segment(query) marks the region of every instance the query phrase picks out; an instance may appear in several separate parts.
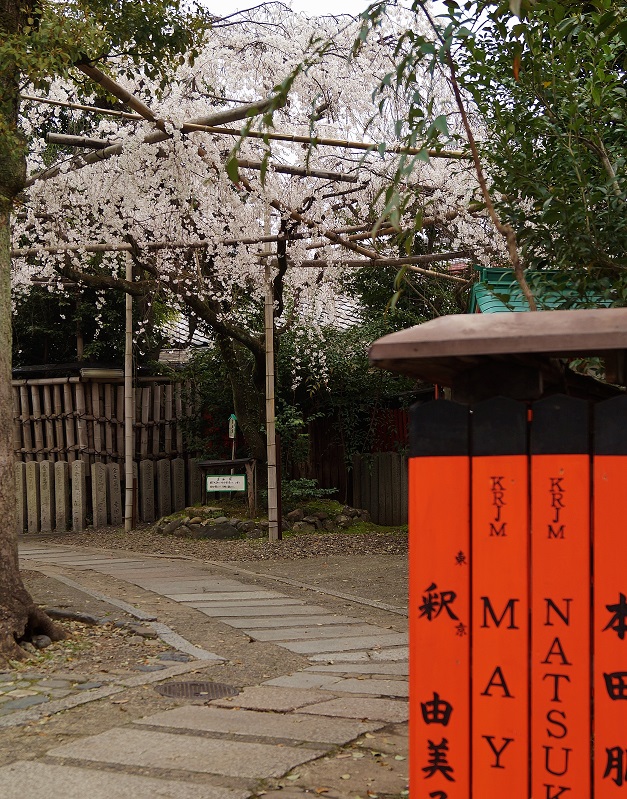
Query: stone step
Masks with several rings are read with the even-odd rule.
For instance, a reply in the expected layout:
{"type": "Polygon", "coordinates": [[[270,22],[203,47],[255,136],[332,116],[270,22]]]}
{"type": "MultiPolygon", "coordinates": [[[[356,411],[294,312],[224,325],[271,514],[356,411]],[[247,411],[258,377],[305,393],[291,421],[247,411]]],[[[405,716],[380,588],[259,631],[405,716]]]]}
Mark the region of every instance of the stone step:
{"type": "Polygon", "coordinates": [[[27,761],[19,761],[0,768],[0,794],[3,799],[28,799],[32,797],[45,797],[49,799],[114,799],[178,799],[246,799],[251,793],[245,789],[234,789],[223,786],[155,778],[110,771],[103,772],[96,769],[27,761]]]}
{"type": "Polygon", "coordinates": [[[49,757],[68,758],[83,761],[148,768],[171,769],[249,779],[253,780],[280,776],[294,767],[324,754],[328,748],[319,749],[246,742],[126,728],[115,728],[103,733],[60,746],[47,753],[49,757]]]}

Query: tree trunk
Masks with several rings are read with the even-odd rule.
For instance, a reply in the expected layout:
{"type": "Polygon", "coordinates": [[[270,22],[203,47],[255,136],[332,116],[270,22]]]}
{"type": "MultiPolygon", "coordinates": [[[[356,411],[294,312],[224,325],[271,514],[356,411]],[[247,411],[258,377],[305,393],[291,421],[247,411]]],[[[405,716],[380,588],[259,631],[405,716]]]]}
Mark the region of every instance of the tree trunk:
{"type": "MultiPolygon", "coordinates": [[[[0,521],[0,663],[24,657],[26,653],[17,643],[35,634],[46,634],[53,640],[62,640],[66,635],[33,602],[23,585],[18,566],[15,499],[14,458],[12,436],[13,414],[11,379],[11,259],[10,215],[15,197],[23,188],[26,174],[25,143],[19,133],[17,124],[19,95],[18,72],[12,64],[4,62],[0,66],[0,521]]],[[[21,13],[26,13],[28,3],[18,4],[7,1],[0,9],[0,35],[19,31],[21,24],[21,13]]]]}

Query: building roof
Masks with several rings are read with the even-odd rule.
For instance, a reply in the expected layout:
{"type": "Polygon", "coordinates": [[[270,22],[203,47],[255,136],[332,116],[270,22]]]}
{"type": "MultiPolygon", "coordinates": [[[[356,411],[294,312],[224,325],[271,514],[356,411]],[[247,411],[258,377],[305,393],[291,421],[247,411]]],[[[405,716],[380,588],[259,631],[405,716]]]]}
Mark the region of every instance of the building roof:
{"type": "MultiPolygon", "coordinates": [[[[475,267],[479,274],[479,281],[473,285],[470,300],[469,313],[495,313],[529,311],[529,307],[511,268],[475,267]]],[[[583,296],[574,288],[567,272],[552,270],[536,274],[532,290],[540,309],[545,310],[609,307],[612,303],[595,292],[589,291],[583,296]]]]}

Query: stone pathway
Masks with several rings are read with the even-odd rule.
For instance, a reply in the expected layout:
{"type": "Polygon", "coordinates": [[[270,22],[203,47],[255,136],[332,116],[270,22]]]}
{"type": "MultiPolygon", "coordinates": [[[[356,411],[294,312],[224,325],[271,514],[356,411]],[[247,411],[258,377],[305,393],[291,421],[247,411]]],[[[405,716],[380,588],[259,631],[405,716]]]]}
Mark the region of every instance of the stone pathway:
{"type": "MultiPolygon", "coordinates": [[[[304,600],[228,577],[213,577],[194,564],[147,557],[121,558],[55,546],[21,546],[22,563],[32,568],[61,567],[78,573],[74,586],[81,586],[81,572],[92,571],[121,580],[190,607],[250,637],[308,657],[309,667],[244,689],[238,696],[205,704],[182,706],[49,750],[45,764],[20,762],[0,768],[1,795],[7,799],[24,799],[41,795],[38,779],[51,799],[90,795],[90,799],[118,799],[149,796],[206,799],[243,799],[255,795],[261,781],[280,777],[292,771],[294,784],[300,777],[293,770],[310,761],[329,758],[338,746],[407,720],[407,635],[346,615],[335,615],[322,604],[310,605],[304,600]]],[[[328,790],[327,797],[356,795],[328,790]]],[[[289,795],[304,795],[296,786],[289,795]]],[[[51,690],[65,690],[66,686],[47,686],[51,690]]]]}

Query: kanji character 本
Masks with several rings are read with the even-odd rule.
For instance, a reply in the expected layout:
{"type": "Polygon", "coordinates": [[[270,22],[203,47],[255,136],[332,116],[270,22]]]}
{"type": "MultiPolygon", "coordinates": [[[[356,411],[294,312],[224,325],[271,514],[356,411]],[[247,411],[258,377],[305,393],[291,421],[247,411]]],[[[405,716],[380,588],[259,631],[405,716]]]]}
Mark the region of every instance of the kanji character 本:
{"type": "Polygon", "coordinates": [[[455,781],[453,776],[451,776],[454,770],[447,762],[448,740],[444,737],[439,744],[435,744],[432,740],[428,740],[429,758],[429,764],[421,769],[426,773],[426,778],[432,778],[436,773],[440,772],[444,778],[451,782],[455,781]]]}
{"type": "Polygon", "coordinates": [[[457,565],[464,565],[467,563],[467,559],[466,554],[462,551],[460,550],[456,555],[455,559],[457,565]]]}
{"type": "Polygon", "coordinates": [[[604,629],[604,631],[611,629],[615,631],[620,639],[624,640],[627,629],[627,598],[624,593],[619,593],[619,603],[611,605],[606,605],[607,610],[614,614],[604,629]]]}
{"type": "Polygon", "coordinates": [[[444,591],[438,592],[436,583],[432,583],[425,591],[423,598],[423,603],[419,608],[421,617],[425,616],[430,621],[439,616],[443,610],[446,610],[450,618],[454,620],[458,620],[458,618],[451,609],[450,606],[455,600],[457,595],[452,591],[444,591]]]}
{"type": "Polygon", "coordinates": [[[440,724],[444,726],[448,725],[453,708],[449,702],[442,700],[437,692],[434,692],[433,699],[421,704],[422,717],[426,724],[440,724]]]}
{"type": "Polygon", "coordinates": [[[627,672],[615,672],[613,673],[605,673],[603,674],[608,695],[611,700],[627,700],[627,672]]]}
{"type": "Polygon", "coordinates": [[[621,787],[627,779],[627,774],[625,770],[625,757],[626,751],[618,746],[611,748],[606,748],[607,758],[607,763],[603,778],[611,778],[617,786],[621,787]]]}

